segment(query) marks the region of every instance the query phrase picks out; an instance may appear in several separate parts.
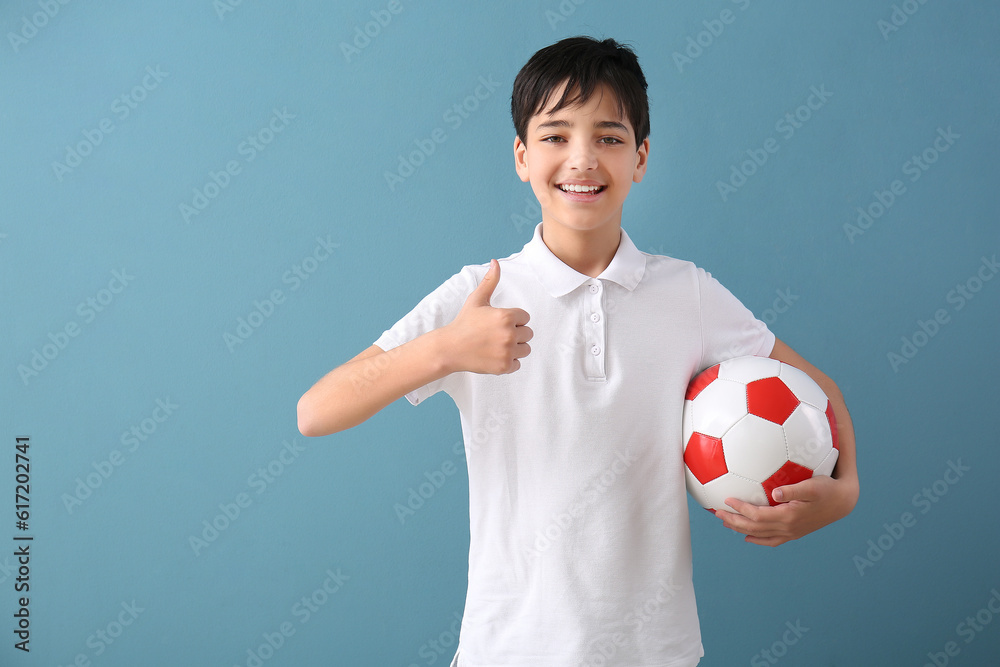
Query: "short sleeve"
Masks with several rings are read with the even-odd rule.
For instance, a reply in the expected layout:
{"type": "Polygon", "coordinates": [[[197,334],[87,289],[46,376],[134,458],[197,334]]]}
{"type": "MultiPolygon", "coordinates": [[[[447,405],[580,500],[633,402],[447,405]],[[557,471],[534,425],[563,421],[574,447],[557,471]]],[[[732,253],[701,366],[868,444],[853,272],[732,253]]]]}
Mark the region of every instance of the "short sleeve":
{"type": "MultiPolygon", "coordinates": [[[[425,297],[408,313],[377,339],[374,344],[386,351],[406,343],[428,332],[449,324],[457,315],[469,294],[473,291],[478,283],[475,278],[473,267],[465,267],[425,297]]],[[[454,373],[422,386],[404,396],[411,404],[416,405],[441,390],[447,390],[447,383],[454,373]]]]}
{"type": "Polygon", "coordinates": [[[707,272],[699,268],[698,273],[699,284],[702,339],[702,368],[707,368],[728,359],[745,355],[768,356],[774,347],[775,337],[766,324],[758,319],[727,289],[707,272]]]}

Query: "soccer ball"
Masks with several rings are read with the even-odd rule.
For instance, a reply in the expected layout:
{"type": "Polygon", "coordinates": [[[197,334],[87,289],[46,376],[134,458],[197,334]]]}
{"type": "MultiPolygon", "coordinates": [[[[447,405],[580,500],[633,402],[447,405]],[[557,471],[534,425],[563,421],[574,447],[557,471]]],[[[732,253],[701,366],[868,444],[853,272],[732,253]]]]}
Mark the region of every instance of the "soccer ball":
{"type": "Polygon", "coordinates": [[[829,400],[821,388],[804,372],[788,364],[767,357],[745,356],[725,361],[702,372],[691,381],[685,396],[682,431],[687,490],[705,509],[733,511],[724,501],[731,496],[756,505],[777,505],[770,494],[774,488],[799,482],[816,475],[831,475],[839,455],[834,414],[829,400]]]}

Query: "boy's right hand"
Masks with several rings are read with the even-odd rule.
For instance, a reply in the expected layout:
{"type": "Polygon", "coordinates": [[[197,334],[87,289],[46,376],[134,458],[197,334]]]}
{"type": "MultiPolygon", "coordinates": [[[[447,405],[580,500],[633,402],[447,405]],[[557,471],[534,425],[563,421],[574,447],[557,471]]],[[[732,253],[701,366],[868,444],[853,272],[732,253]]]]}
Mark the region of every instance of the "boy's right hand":
{"type": "Polygon", "coordinates": [[[452,371],[467,371],[486,374],[502,374],[511,373],[521,368],[519,359],[528,355],[531,349],[527,343],[533,336],[532,330],[526,326],[530,315],[520,308],[495,308],[490,305],[490,299],[500,279],[500,268],[497,260],[491,260],[491,266],[478,286],[468,297],[461,310],[452,322],[444,327],[447,333],[445,350],[452,371]]]}

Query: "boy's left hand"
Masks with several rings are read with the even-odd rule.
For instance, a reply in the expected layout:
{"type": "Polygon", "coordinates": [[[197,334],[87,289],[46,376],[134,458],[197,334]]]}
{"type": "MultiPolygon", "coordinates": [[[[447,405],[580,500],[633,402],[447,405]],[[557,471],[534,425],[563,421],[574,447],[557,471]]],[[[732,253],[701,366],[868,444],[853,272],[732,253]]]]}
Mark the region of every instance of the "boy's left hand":
{"type": "Polygon", "coordinates": [[[773,547],[801,537],[842,518],[850,512],[854,505],[852,497],[856,498],[856,490],[851,490],[849,482],[834,479],[828,476],[817,476],[804,481],[774,489],[772,496],[781,503],[775,506],[758,506],[732,498],[726,499],[726,503],[738,513],[720,510],[715,513],[728,528],[746,535],[745,542],[773,547]]]}

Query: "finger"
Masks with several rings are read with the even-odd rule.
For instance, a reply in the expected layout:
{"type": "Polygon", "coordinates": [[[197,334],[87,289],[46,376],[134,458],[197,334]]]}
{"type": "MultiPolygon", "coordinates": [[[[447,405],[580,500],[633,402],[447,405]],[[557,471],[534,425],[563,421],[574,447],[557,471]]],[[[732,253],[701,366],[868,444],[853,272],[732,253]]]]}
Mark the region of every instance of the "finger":
{"type": "Polygon", "coordinates": [[[802,500],[807,501],[816,499],[816,491],[815,487],[822,481],[817,478],[811,478],[800,482],[784,486],[778,487],[772,490],[772,498],[779,503],[785,503],[794,500],[802,500]]]}
{"type": "Polygon", "coordinates": [[[779,537],[788,533],[782,526],[775,526],[768,522],[759,522],[750,520],[743,516],[736,514],[723,511],[720,511],[722,521],[725,527],[739,533],[757,538],[768,538],[779,537]]]}
{"type": "Polygon", "coordinates": [[[773,533],[774,529],[780,529],[780,523],[783,511],[777,507],[767,507],[754,505],[730,497],[726,502],[734,511],[718,510],[715,515],[722,520],[725,526],[735,531],[750,535],[766,536],[773,533]]]}
{"type": "Polygon", "coordinates": [[[528,356],[530,353],[530,346],[526,343],[518,343],[515,348],[515,358],[519,359],[528,356]]]}
{"type": "Polygon", "coordinates": [[[508,308],[507,311],[511,313],[513,323],[517,326],[524,326],[529,322],[530,318],[529,314],[521,308],[508,308]]]}
{"type": "Polygon", "coordinates": [[[763,546],[776,547],[790,540],[790,538],[783,536],[768,537],[766,538],[749,535],[744,538],[745,542],[763,546]]]}
{"type": "Polygon", "coordinates": [[[752,520],[757,520],[760,508],[759,506],[734,498],[726,498],[725,503],[737,513],[752,520]]]}
{"type": "Polygon", "coordinates": [[[515,330],[515,335],[518,343],[525,343],[529,341],[533,338],[533,330],[526,326],[518,326],[515,330]]]}
{"type": "Polygon", "coordinates": [[[757,525],[754,521],[741,514],[731,511],[721,510],[717,510],[716,513],[717,518],[721,519],[724,526],[732,530],[746,534],[751,534],[757,525]]]}
{"type": "Polygon", "coordinates": [[[490,267],[478,286],[467,298],[466,304],[477,306],[489,306],[491,298],[499,281],[500,275],[500,269],[499,264],[494,258],[490,263],[490,267]]]}

